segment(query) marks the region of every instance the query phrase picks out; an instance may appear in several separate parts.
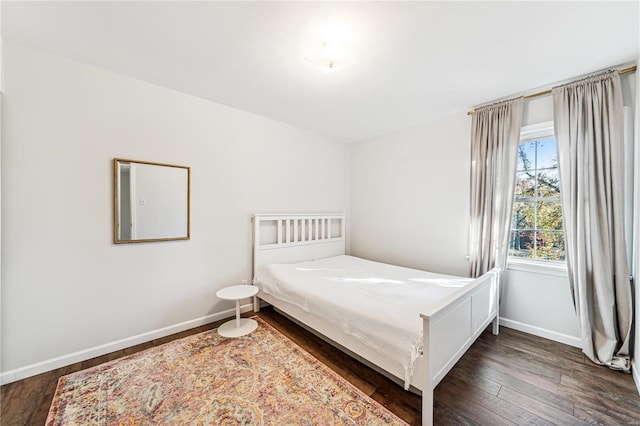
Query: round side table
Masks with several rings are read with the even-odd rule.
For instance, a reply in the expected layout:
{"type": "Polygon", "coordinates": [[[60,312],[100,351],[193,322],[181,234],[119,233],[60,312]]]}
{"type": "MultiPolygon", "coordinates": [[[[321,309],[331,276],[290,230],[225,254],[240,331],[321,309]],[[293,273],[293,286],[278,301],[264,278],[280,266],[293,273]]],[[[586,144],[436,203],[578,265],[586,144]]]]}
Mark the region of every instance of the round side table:
{"type": "Polygon", "coordinates": [[[218,333],[224,337],[238,337],[246,335],[254,331],[258,325],[255,320],[248,318],[240,318],[240,300],[252,297],[258,293],[259,289],[252,285],[234,285],[218,290],[215,296],[225,300],[234,300],[236,303],[236,318],[221,325],[218,329],[218,333]]]}

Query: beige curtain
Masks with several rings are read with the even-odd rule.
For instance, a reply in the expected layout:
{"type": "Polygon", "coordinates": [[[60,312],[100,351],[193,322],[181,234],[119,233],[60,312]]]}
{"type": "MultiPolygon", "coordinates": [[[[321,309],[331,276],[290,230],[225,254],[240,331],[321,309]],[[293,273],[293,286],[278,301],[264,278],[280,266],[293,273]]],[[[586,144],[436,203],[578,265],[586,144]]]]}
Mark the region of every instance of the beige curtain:
{"type": "Polygon", "coordinates": [[[523,110],[523,97],[494,104],[475,110],[472,119],[471,154],[470,246],[470,276],[477,277],[496,267],[504,268],[507,259],[517,160],[517,154],[523,110]]]}
{"type": "Polygon", "coordinates": [[[619,75],[615,72],[608,72],[553,89],[555,132],[558,146],[561,195],[569,277],[581,334],[583,351],[592,361],[620,370],[629,371],[629,344],[632,316],[632,300],[627,261],[624,228],[623,174],[624,162],[622,99],[619,75]]]}

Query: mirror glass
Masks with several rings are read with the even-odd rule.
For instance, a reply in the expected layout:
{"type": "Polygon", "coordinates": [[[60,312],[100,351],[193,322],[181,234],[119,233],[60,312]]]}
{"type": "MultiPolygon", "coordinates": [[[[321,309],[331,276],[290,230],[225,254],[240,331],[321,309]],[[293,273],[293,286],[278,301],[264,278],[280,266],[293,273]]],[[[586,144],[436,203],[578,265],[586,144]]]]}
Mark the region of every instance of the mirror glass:
{"type": "Polygon", "coordinates": [[[114,158],[114,240],[115,244],[124,243],[190,239],[190,167],[114,158]]]}

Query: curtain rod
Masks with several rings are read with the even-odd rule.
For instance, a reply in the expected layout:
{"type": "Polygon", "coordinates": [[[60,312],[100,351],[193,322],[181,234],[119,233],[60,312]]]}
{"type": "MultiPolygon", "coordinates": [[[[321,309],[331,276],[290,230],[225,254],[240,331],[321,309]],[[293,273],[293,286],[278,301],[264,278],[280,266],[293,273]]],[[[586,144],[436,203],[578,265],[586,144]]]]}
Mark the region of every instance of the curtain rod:
{"type": "MultiPolygon", "coordinates": [[[[545,95],[552,93],[551,89],[531,94],[523,96],[524,100],[529,99],[545,95]]],[[[632,66],[618,71],[618,74],[622,75],[623,74],[634,72],[637,70],[637,66],[632,66]]],[[[469,111],[468,110],[467,115],[472,115],[475,111],[475,109],[473,109],[469,111]]]]}

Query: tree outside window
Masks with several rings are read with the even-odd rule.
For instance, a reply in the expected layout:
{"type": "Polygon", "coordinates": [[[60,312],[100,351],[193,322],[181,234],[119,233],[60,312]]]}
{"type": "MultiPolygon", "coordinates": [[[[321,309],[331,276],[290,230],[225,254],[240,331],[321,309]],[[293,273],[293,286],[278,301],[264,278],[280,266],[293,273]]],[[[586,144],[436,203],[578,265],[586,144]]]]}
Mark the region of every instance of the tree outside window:
{"type": "Polygon", "coordinates": [[[521,141],[518,151],[518,161],[509,251],[509,256],[519,258],[552,261],[565,261],[565,249],[561,207],[556,141],[552,136],[521,141]]]}

